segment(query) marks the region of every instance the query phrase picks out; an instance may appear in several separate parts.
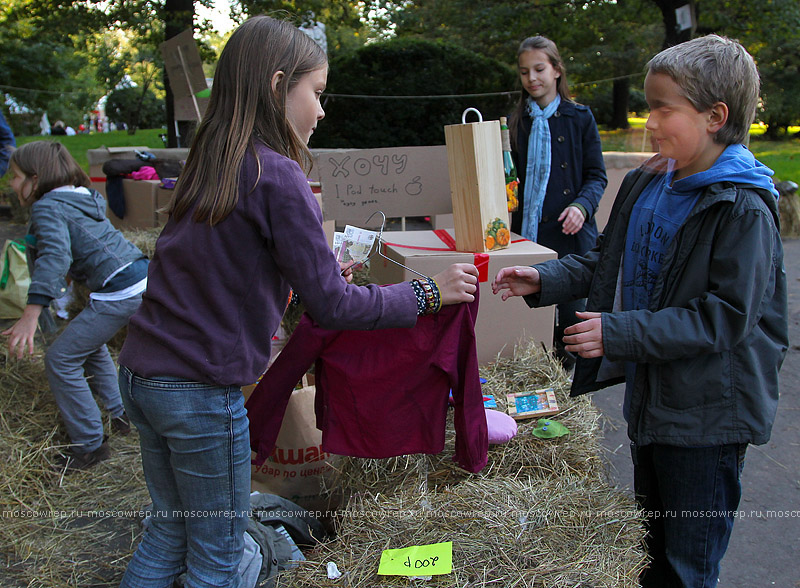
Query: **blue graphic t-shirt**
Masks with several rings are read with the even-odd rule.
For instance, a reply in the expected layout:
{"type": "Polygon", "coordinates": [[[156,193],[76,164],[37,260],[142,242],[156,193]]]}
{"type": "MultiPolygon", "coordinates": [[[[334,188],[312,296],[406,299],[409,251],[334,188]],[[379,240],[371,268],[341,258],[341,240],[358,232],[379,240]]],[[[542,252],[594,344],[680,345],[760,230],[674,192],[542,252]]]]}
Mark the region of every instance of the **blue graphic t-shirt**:
{"type": "Polygon", "coordinates": [[[670,186],[675,171],[670,171],[649,184],[642,193],[633,208],[627,233],[625,250],[623,260],[622,293],[623,310],[649,309],[650,296],[664,260],[668,248],[678,230],[686,219],[700,196],[700,190],[681,192],[670,186]]]}

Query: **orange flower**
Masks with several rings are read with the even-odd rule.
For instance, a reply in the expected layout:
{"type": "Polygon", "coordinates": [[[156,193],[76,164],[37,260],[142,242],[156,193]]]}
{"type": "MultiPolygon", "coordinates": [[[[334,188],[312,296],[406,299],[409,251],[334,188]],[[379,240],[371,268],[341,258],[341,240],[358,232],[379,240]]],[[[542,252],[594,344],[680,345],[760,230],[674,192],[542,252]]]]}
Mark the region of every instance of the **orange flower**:
{"type": "Polygon", "coordinates": [[[487,249],[490,250],[494,249],[496,245],[494,237],[491,236],[491,235],[487,235],[485,240],[485,244],[487,249]]]}
{"type": "Polygon", "coordinates": [[[510,240],[510,233],[507,228],[503,227],[503,228],[498,229],[496,236],[497,243],[501,246],[505,246],[509,244],[510,240]]]}

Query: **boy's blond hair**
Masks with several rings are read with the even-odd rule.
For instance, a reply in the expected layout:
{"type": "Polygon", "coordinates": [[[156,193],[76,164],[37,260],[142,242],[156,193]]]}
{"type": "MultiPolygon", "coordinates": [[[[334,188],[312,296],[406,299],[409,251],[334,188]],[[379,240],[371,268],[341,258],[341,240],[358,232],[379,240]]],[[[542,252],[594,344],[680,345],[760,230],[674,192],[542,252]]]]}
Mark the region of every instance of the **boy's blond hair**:
{"type": "Polygon", "coordinates": [[[685,42],[665,49],[652,58],[647,65],[649,72],[669,75],[678,85],[684,94],[698,112],[705,112],[718,102],[724,102],[728,108],[728,121],[714,136],[714,143],[726,145],[747,142],[750,127],[755,118],[760,88],[760,79],[756,65],[752,57],[741,44],[734,40],[712,34],[685,42]]]}

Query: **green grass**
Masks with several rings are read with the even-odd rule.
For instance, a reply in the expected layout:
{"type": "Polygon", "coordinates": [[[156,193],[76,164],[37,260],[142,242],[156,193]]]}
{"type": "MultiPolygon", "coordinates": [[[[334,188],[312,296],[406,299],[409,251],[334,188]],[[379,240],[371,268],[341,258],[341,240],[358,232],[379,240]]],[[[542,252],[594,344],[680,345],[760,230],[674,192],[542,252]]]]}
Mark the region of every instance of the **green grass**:
{"type": "Polygon", "coordinates": [[[46,137],[40,136],[17,137],[18,146],[31,142],[44,139],[55,140],[64,144],[83,169],[88,172],[87,150],[103,147],[142,146],[150,148],[161,148],[165,146],[159,136],[167,131],[161,129],[146,129],[137,131],[135,135],[130,135],[125,131],[114,131],[107,133],[80,134],[72,136],[50,136],[46,137]]]}

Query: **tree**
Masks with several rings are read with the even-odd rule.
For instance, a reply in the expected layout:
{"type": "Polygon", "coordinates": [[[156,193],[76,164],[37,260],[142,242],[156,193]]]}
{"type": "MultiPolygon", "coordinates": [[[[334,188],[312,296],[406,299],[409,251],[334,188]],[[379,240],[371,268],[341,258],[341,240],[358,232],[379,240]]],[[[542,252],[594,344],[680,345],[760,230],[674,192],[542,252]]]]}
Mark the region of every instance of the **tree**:
{"type": "Polygon", "coordinates": [[[150,89],[143,89],[133,86],[113,90],[108,96],[105,108],[110,121],[121,127],[123,124],[127,127],[129,134],[133,134],[137,128],[157,128],[163,124],[165,114],[164,101],[158,99],[150,89]]]}
{"type": "MultiPolygon", "coordinates": [[[[515,67],[518,44],[526,37],[541,34],[555,41],[565,62],[571,86],[578,100],[589,103],[600,102],[614,105],[599,110],[598,121],[615,128],[627,127],[628,101],[631,90],[631,80],[637,80],[647,59],[659,47],[658,28],[658,13],[654,5],[646,0],[575,0],[564,2],[526,2],[497,1],[475,4],[470,0],[372,0],[376,12],[380,8],[394,23],[397,36],[445,39],[515,67]]],[[[510,89],[518,89],[516,81],[510,89]]]]}
{"type": "Polygon", "coordinates": [[[415,39],[394,39],[389,41],[372,43],[356,51],[339,55],[331,59],[328,95],[323,105],[328,114],[312,138],[312,145],[320,147],[356,147],[361,148],[444,144],[443,125],[460,123],[462,111],[469,106],[479,107],[485,119],[496,119],[510,110],[513,96],[446,98],[435,97],[456,94],[501,92],[514,83],[517,74],[510,67],[452,44],[415,39]],[[367,97],[340,96],[336,94],[362,95],[367,97]],[[381,99],[374,96],[394,96],[381,99]],[[422,98],[412,96],[435,96],[422,98]]]}
{"type": "Polygon", "coordinates": [[[93,20],[82,11],[65,10],[64,23],[58,22],[51,13],[37,3],[30,3],[19,0],[7,0],[6,9],[0,16],[0,80],[4,81],[3,91],[10,96],[19,108],[38,111],[57,109],[62,113],[85,110],[103,94],[85,73],[89,64],[84,37],[70,34],[61,24],[75,23],[79,15],[84,15],[88,21],[93,20]]]}

